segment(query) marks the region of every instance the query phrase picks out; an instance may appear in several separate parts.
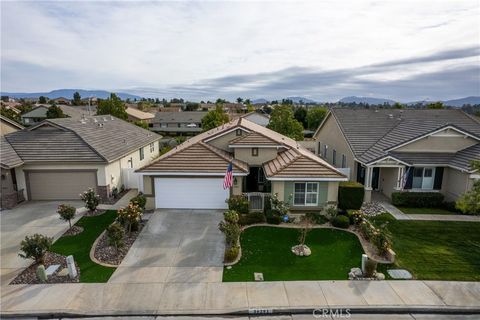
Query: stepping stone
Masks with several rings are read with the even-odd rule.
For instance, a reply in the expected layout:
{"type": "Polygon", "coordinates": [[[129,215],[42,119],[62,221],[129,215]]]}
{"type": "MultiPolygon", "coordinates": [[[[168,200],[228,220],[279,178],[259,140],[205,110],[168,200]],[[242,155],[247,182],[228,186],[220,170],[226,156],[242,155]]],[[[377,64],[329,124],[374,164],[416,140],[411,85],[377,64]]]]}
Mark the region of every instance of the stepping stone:
{"type": "Polygon", "coordinates": [[[411,279],[413,278],[412,274],[408,271],[404,269],[391,269],[387,271],[390,276],[394,279],[411,279]]]}
{"type": "Polygon", "coordinates": [[[58,272],[57,275],[57,276],[61,277],[65,277],[69,275],[68,268],[64,268],[58,272]]]}
{"type": "Polygon", "coordinates": [[[264,281],[263,273],[254,273],[254,277],[255,281],[264,281]]]}
{"type": "Polygon", "coordinates": [[[50,265],[46,270],[47,277],[48,276],[50,276],[54,274],[60,267],[60,265],[58,264],[54,265],[50,265]]]}

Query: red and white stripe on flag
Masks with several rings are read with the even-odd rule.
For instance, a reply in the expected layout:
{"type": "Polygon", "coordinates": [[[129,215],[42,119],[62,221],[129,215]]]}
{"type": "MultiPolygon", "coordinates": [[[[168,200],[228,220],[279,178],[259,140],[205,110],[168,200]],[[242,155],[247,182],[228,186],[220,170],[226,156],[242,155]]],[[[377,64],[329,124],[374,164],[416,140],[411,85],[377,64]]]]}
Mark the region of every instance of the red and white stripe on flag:
{"type": "Polygon", "coordinates": [[[223,188],[226,189],[231,188],[233,185],[233,167],[231,163],[229,163],[229,164],[226,171],[223,184],[223,188]]]}

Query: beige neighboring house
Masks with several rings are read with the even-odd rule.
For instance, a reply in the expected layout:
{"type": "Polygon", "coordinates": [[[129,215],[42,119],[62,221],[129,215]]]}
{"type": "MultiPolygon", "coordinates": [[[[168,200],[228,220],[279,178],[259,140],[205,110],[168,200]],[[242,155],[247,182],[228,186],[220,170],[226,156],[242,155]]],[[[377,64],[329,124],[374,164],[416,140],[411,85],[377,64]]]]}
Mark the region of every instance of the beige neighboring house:
{"type": "Polygon", "coordinates": [[[347,181],[346,176],[322,159],[300,146],[296,141],[243,118],[239,118],[221,126],[195,136],[137,171],[143,177],[140,189],[148,196],[148,208],[182,208],[205,209],[223,209],[227,207],[226,200],[231,194],[236,195],[244,194],[250,199],[251,209],[263,209],[266,197],[277,193],[279,200],[291,201],[291,210],[319,210],[328,204],[335,205],[337,201],[338,185],[340,181],[347,181]],[[222,188],[224,176],[230,162],[233,168],[234,183],[231,190],[222,188]]]}
{"type": "Polygon", "coordinates": [[[126,111],[128,115],[128,120],[135,122],[136,121],[145,121],[143,122],[149,123],[154,119],[155,115],[151,113],[142,111],[135,108],[130,107],[126,107],[126,111]]]}
{"type": "Polygon", "coordinates": [[[6,117],[0,115],[0,135],[2,135],[2,136],[9,133],[24,129],[24,127],[16,122],[6,117]]]}
{"type": "Polygon", "coordinates": [[[111,116],[93,116],[80,119],[67,118],[55,119],[49,119],[21,131],[8,134],[2,137],[1,149],[2,153],[1,163],[2,169],[9,170],[11,177],[11,187],[18,192],[27,200],[79,200],[79,194],[89,188],[94,188],[102,198],[110,197],[113,188],[124,186],[128,188],[138,188],[139,178],[134,174],[134,170],[149,164],[158,156],[161,136],[132,124],[111,116]]]}
{"type": "Polygon", "coordinates": [[[471,167],[471,160],[480,160],[480,123],[478,119],[459,110],[372,109],[332,108],[315,133],[314,138],[316,142],[315,150],[318,155],[348,175],[350,180],[359,182],[365,185],[366,195],[365,200],[370,201],[372,191],[379,191],[390,199],[393,191],[426,191],[441,192],[447,201],[454,201],[461,195],[472,188],[474,180],[480,178],[480,174],[471,167]]]}

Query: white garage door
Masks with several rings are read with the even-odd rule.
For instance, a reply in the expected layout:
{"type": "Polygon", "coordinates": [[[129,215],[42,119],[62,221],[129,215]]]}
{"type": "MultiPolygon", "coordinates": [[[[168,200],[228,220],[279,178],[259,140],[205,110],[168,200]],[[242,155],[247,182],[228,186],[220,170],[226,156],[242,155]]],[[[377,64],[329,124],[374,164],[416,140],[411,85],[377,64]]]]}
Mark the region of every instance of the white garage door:
{"type": "Polygon", "coordinates": [[[155,200],[156,208],[178,208],[201,209],[223,209],[227,208],[226,200],[229,196],[229,190],[223,190],[223,178],[155,178],[155,200]]]}
{"type": "Polygon", "coordinates": [[[41,171],[27,173],[27,189],[29,194],[30,200],[79,200],[79,194],[85,191],[89,188],[96,188],[96,172],[92,171],[52,171],[48,171],[40,172],[41,171]]]}

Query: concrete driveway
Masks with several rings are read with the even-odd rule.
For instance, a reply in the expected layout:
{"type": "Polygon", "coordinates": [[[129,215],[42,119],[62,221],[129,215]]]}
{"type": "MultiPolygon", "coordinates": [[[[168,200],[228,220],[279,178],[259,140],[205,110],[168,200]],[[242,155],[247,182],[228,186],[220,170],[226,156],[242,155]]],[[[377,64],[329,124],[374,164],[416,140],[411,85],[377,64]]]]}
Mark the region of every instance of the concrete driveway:
{"type": "MultiPolygon", "coordinates": [[[[24,268],[31,264],[32,261],[23,259],[18,256],[20,246],[20,242],[24,239],[26,235],[31,235],[37,233],[53,237],[56,239],[62,235],[68,228],[68,224],[61,220],[56,212],[57,208],[60,203],[67,203],[78,208],[83,207],[83,202],[79,201],[34,201],[23,203],[12,209],[1,211],[0,216],[1,227],[0,244],[0,268],[1,266],[0,281],[1,285],[8,283],[24,268]]],[[[80,218],[81,214],[77,214],[75,221],[80,218]]]]}
{"type": "Polygon", "coordinates": [[[223,218],[222,211],[214,210],[162,209],[154,213],[119,267],[108,281],[114,283],[125,283],[208,282],[221,282],[223,270],[224,236],[218,229],[218,224],[223,218]]]}

